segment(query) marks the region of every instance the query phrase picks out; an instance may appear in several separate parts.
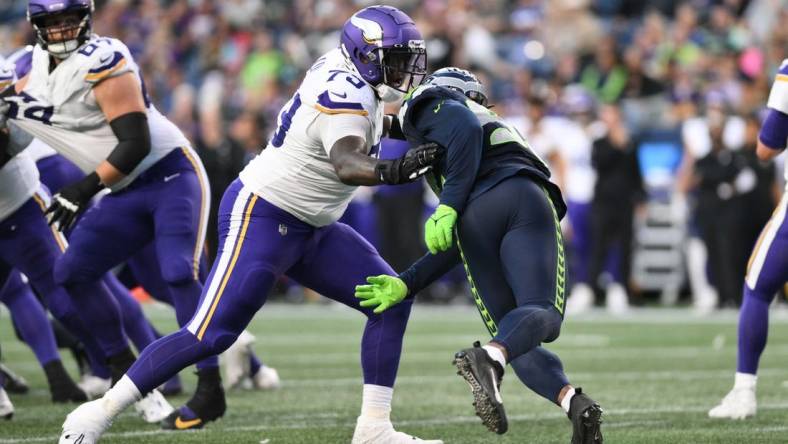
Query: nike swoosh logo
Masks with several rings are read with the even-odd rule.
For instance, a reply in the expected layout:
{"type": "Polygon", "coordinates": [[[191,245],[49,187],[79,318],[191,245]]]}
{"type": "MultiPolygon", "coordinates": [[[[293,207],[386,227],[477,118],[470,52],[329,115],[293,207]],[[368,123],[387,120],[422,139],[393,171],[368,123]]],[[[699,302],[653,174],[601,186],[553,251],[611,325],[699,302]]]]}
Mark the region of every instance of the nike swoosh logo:
{"type": "Polygon", "coordinates": [[[202,423],[202,421],[200,418],[192,419],[194,420],[183,421],[179,415],[175,421],[175,425],[176,429],[180,430],[184,430],[198,425],[202,423]]]}
{"type": "Polygon", "coordinates": [[[346,92],[342,95],[332,92],[330,93],[333,94],[340,98],[345,99],[347,98],[347,94],[346,92]]]}
{"type": "Polygon", "coordinates": [[[103,63],[107,63],[105,62],[109,61],[112,56],[112,54],[108,54],[105,56],[100,58],[100,62],[103,63]]]}
{"type": "Polygon", "coordinates": [[[494,393],[495,398],[497,402],[501,404],[503,403],[502,398],[498,389],[496,382],[496,376],[495,372],[491,367],[490,371],[493,383],[494,393]]]}
{"type": "Polygon", "coordinates": [[[164,177],[164,181],[165,183],[170,181],[180,176],[180,173],[177,173],[172,175],[164,177]]]}

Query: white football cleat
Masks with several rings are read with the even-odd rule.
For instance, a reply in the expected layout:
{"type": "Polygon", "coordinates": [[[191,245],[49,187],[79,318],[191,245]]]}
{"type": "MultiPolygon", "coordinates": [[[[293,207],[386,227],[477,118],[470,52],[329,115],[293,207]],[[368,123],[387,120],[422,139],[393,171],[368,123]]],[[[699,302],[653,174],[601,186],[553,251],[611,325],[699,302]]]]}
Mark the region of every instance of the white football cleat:
{"type": "Polygon", "coordinates": [[[138,412],[145,422],[155,424],[159,423],[170,415],[175,410],[158,390],[154,390],[146,396],[134,404],[134,408],[138,412]]]}
{"type": "Polygon", "coordinates": [[[225,388],[230,389],[239,386],[250,373],[250,367],[251,345],[255,342],[255,337],[245,330],[239,336],[237,340],[223,353],[222,358],[224,366],[224,374],[225,388]]]}
{"type": "Polygon", "coordinates": [[[566,310],[567,314],[578,314],[586,312],[593,308],[594,302],[594,293],[590,286],[586,284],[577,284],[573,286],[566,304],[566,310]]]}
{"type": "Polygon", "coordinates": [[[621,284],[613,283],[608,286],[606,292],[606,307],[609,312],[615,315],[624,315],[628,313],[630,308],[626,289],[621,284]]]}
{"type": "Polygon", "coordinates": [[[281,381],[276,369],[263,365],[252,378],[254,388],[260,390],[274,390],[281,387],[281,381]]]}
{"type": "Polygon", "coordinates": [[[0,385],[0,418],[8,420],[12,418],[14,412],[14,408],[5,390],[0,385]]]}
{"type": "Polygon", "coordinates": [[[424,440],[395,430],[392,424],[389,420],[377,419],[372,419],[359,417],[357,423],[352,440],[351,444],[443,444],[442,440],[424,440]]]}
{"type": "Polygon", "coordinates": [[[96,399],[103,396],[111,387],[111,379],[105,379],[90,374],[86,374],[81,377],[81,381],[77,383],[78,387],[83,390],[89,399],[96,399]]]}
{"type": "Polygon", "coordinates": [[[747,388],[734,388],[724,397],[720,404],[713,408],[708,412],[708,416],[712,418],[717,418],[741,420],[746,418],[755,416],[757,408],[756,396],[754,390],[747,388]]]}
{"type": "Polygon", "coordinates": [[[104,407],[104,399],[99,399],[82,404],[69,414],[63,424],[59,444],[95,444],[106,430],[111,426],[112,422],[111,416],[104,407]]]}

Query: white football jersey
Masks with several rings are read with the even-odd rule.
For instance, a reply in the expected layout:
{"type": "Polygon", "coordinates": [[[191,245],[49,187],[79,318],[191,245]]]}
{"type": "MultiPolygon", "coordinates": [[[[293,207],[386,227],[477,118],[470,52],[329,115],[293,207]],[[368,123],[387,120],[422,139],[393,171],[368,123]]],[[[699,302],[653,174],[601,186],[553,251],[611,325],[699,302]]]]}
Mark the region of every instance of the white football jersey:
{"type": "Polygon", "coordinates": [[[30,199],[39,187],[39,174],[34,161],[30,157],[27,153],[23,152],[15,156],[0,169],[0,222],[4,220],[10,216],[30,199]]]}
{"type": "Polygon", "coordinates": [[[24,90],[8,99],[12,106],[8,116],[16,120],[20,127],[42,141],[73,162],[86,173],[92,172],[114,150],[118,141],[97,102],[93,93],[93,87],[103,80],[130,72],[138,78],[147,106],[147,114],[152,143],[151,153],[123,180],[112,187],[113,191],[123,188],[141,173],[176,148],[191,146],[179,129],[162,115],[149,101],[139,69],[126,46],[117,39],[105,38],[94,35],[88,42],[50,71],[50,55],[38,45],[33,49],[32,66],[24,90]]]}
{"type": "Polygon", "coordinates": [[[296,93],[280,112],[277,129],[266,147],[240,174],[241,181],[263,199],[314,226],[324,226],[334,222],[342,216],[357,187],[343,184],[339,179],[329,159],[329,152],[336,140],[351,135],[363,137],[367,142],[366,153],[377,157],[383,127],[383,104],[371,86],[362,79],[352,64],[338,47],[319,58],[308,72],[296,93]]]}
{"type": "MultiPolygon", "coordinates": [[[[785,59],[782,63],[780,68],[775,78],[767,103],[767,107],[788,115],[788,59],[785,59]]],[[[788,162],[785,162],[784,169],[784,176],[786,183],[786,189],[788,189],[788,162]]],[[[788,139],[786,142],[786,146],[788,146],[788,139]]]]}
{"type": "Polygon", "coordinates": [[[48,145],[43,142],[39,139],[33,139],[33,141],[25,148],[24,152],[28,154],[32,158],[35,163],[42,159],[53,156],[58,153],[48,145]]]}

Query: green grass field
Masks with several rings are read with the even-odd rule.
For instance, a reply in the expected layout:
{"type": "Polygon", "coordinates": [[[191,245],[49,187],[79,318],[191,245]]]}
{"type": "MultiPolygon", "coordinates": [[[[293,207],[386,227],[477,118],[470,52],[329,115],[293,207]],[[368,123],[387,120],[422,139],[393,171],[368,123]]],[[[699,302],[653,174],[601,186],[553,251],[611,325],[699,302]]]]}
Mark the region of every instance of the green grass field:
{"type": "MultiPolygon", "coordinates": [[[[600,313],[566,321],[560,340],[548,347],[561,356],[570,379],[598,400],[606,411],[604,430],[607,443],[788,443],[788,358],[788,315],[773,315],[770,343],[762,362],[758,418],[737,423],[709,420],[705,412],[730,389],[735,358],[736,313],[728,312],[700,320],[687,310],[647,310],[620,320],[600,313]]],[[[267,363],[279,369],[285,387],[275,392],[238,391],[229,393],[229,410],[223,419],[197,432],[162,432],[128,412],[118,419],[102,443],[349,443],[360,404],[361,381],[357,355],[363,318],[343,307],[271,305],[258,315],[250,329],[258,338],[255,348],[267,363]]],[[[569,443],[571,426],[561,410],[530,392],[509,372],[504,381],[503,392],[510,423],[509,433],[500,437],[487,432],[473,413],[469,391],[450,363],[454,352],[485,336],[484,327],[472,307],[416,307],[409,328],[395,395],[393,419],[399,429],[426,438],[441,438],[447,443],[569,443]]],[[[62,420],[73,406],[52,406],[43,376],[30,351],[13,337],[6,312],[0,324],[4,361],[28,379],[34,389],[29,395],[11,397],[18,411],[11,422],[0,422],[0,444],[56,442],[62,420]]],[[[152,307],[147,311],[162,330],[174,328],[174,317],[169,311],[152,307]]],[[[184,372],[187,390],[193,389],[194,379],[190,372],[184,372]]],[[[185,401],[185,396],[171,400],[175,405],[185,401]]]]}

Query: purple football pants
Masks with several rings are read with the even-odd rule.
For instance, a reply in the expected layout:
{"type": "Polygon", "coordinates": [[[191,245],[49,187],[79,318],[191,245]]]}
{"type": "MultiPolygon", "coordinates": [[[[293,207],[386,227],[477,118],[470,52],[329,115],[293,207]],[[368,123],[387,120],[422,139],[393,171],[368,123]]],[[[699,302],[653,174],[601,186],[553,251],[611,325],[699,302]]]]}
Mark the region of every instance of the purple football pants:
{"type": "MultiPolygon", "coordinates": [[[[70,246],[55,266],[55,280],[67,284],[99,279],[113,267],[122,263],[153,242],[160,267],[160,273],[172,299],[179,325],[184,325],[194,314],[202,289],[199,270],[210,203],[210,191],[207,178],[199,160],[191,150],[178,148],[174,150],[147,170],[121,191],[104,196],[98,203],[87,210],[69,237],[70,246]]],[[[208,354],[198,367],[218,367],[218,359],[208,354]]]]}
{"type": "Polygon", "coordinates": [[[67,247],[63,235],[47,225],[44,213],[49,204],[49,197],[43,186],[34,196],[13,214],[0,223],[0,282],[5,282],[14,267],[26,275],[32,286],[41,294],[51,313],[84,343],[101,349],[107,357],[123,352],[128,346],[121,322],[118,306],[104,285],[97,279],[72,282],[60,286],[53,278],[53,269],[67,247]]]}
{"type": "Polygon", "coordinates": [[[785,194],[770,220],[764,228],[752,253],[745,282],[742,306],[740,313],[738,331],[738,354],[737,371],[741,373],[756,374],[760,357],[766,345],[768,333],[768,309],[773,298],[788,281],[788,221],[786,221],[786,211],[788,194],[785,194]]]}
{"type": "Polygon", "coordinates": [[[143,394],[148,392],[188,365],[202,358],[223,352],[232,344],[262,306],[277,279],[284,274],[321,294],[362,312],[368,318],[362,338],[361,361],[365,383],[393,387],[400,358],[403,338],[412,303],[409,299],[379,315],[373,314],[371,309],[361,308],[353,289],[369,275],[396,274],[382,259],[374,248],[356,232],[346,225],[339,223],[317,228],[305,223],[258,197],[237,180],[225,191],[219,210],[219,253],[203,289],[201,301],[193,318],[180,330],[156,341],[143,352],[127,374],[143,394]]]}

